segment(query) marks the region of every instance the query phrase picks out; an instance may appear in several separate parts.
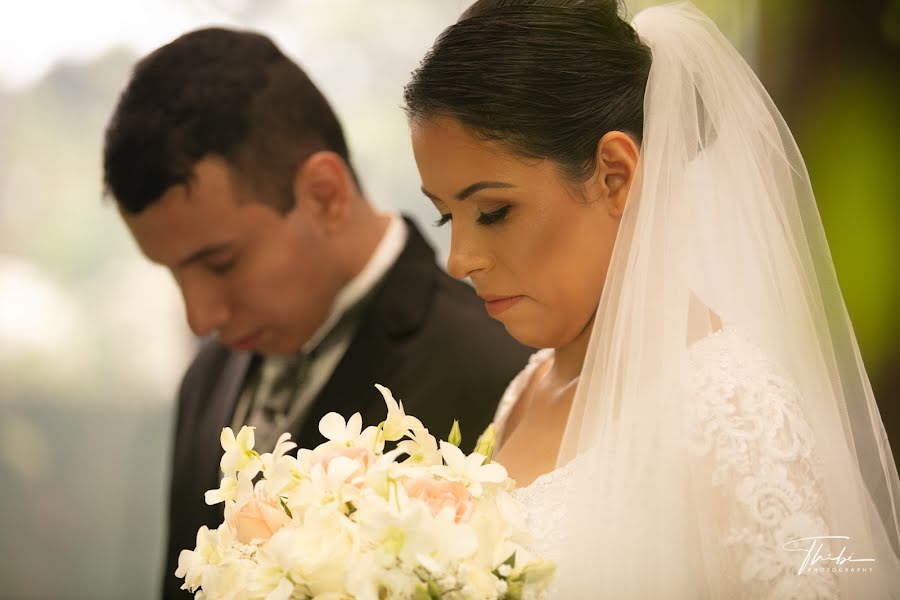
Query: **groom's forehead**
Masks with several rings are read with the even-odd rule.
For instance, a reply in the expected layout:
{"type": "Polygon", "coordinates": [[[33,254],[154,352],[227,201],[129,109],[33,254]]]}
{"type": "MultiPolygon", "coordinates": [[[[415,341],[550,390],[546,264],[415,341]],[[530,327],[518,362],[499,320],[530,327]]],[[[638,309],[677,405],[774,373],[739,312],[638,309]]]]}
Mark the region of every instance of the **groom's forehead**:
{"type": "Polygon", "coordinates": [[[121,210],[123,218],[144,254],[154,262],[173,267],[207,256],[223,248],[241,225],[236,213],[240,207],[242,195],[233,183],[227,167],[219,161],[200,161],[195,168],[189,181],[171,186],[155,201],[138,214],[130,214],[121,210]]]}

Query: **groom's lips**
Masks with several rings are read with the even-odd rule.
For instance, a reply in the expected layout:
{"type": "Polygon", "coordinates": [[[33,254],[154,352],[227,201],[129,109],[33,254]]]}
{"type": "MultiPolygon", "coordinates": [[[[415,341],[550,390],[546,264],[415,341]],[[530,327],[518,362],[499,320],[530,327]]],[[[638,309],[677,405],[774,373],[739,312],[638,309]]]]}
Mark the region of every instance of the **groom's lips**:
{"type": "Polygon", "coordinates": [[[502,296],[487,294],[481,296],[485,303],[486,310],[492,317],[496,317],[503,313],[521,300],[524,296],[519,295],[515,296],[502,296]]]}
{"type": "Polygon", "coordinates": [[[229,346],[239,351],[248,351],[254,348],[260,337],[260,332],[256,332],[247,336],[231,341],[225,342],[225,345],[229,346]]]}

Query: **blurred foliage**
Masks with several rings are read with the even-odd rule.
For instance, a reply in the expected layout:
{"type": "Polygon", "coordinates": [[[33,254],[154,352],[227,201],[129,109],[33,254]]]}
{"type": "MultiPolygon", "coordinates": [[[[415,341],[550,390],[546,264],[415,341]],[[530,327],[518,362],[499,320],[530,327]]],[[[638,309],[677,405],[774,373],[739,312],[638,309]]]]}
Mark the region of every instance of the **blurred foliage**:
{"type": "Polygon", "coordinates": [[[900,412],[895,406],[900,394],[900,316],[895,309],[900,303],[900,170],[896,165],[900,150],[900,41],[894,33],[900,22],[900,1],[864,0],[825,3],[814,0],[766,1],[761,3],[759,59],[761,77],[794,133],[808,168],[844,297],[889,435],[893,439],[900,437],[900,412]]]}

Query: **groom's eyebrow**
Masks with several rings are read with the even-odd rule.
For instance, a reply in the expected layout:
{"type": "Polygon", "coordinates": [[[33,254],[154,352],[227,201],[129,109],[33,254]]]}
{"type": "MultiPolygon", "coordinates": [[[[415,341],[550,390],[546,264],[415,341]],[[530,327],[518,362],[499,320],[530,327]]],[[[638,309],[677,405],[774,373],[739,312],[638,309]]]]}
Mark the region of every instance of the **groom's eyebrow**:
{"type": "Polygon", "coordinates": [[[229,248],[232,244],[229,242],[224,242],[204,247],[194,252],[189,256],[177,262],[177,267],[183,267],[193,263],[199,262],[221,251],[229,248]]]}
{"type": "MultiPolygon", "coordinates": [[[[464,188],[455,194],[455,198],[460,201],[464,200],[475,193],[487,189],[500,189],[515,188],[516,186],[509,183],[498,181],[478,181],[464,188]]],[[[424,187],[420,188],[424,195],[433,200],[439,200],[436,196],[427,191],[424,187]]]]}

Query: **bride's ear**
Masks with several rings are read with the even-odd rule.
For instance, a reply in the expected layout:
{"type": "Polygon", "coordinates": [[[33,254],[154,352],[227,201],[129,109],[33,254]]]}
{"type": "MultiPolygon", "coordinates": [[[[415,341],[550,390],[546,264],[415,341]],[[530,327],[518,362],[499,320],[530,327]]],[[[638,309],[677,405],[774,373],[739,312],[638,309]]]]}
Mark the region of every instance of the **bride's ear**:
{"type": "Polygon", "coordinates": [[[621,217],[625,207],[629,191],[636,172],[639,152],[636,144],[628,134],[620,131],[611,131],[604,135],[597,144],[597,181],[602,200],[608,204],[611,216],[621,217]]]}

